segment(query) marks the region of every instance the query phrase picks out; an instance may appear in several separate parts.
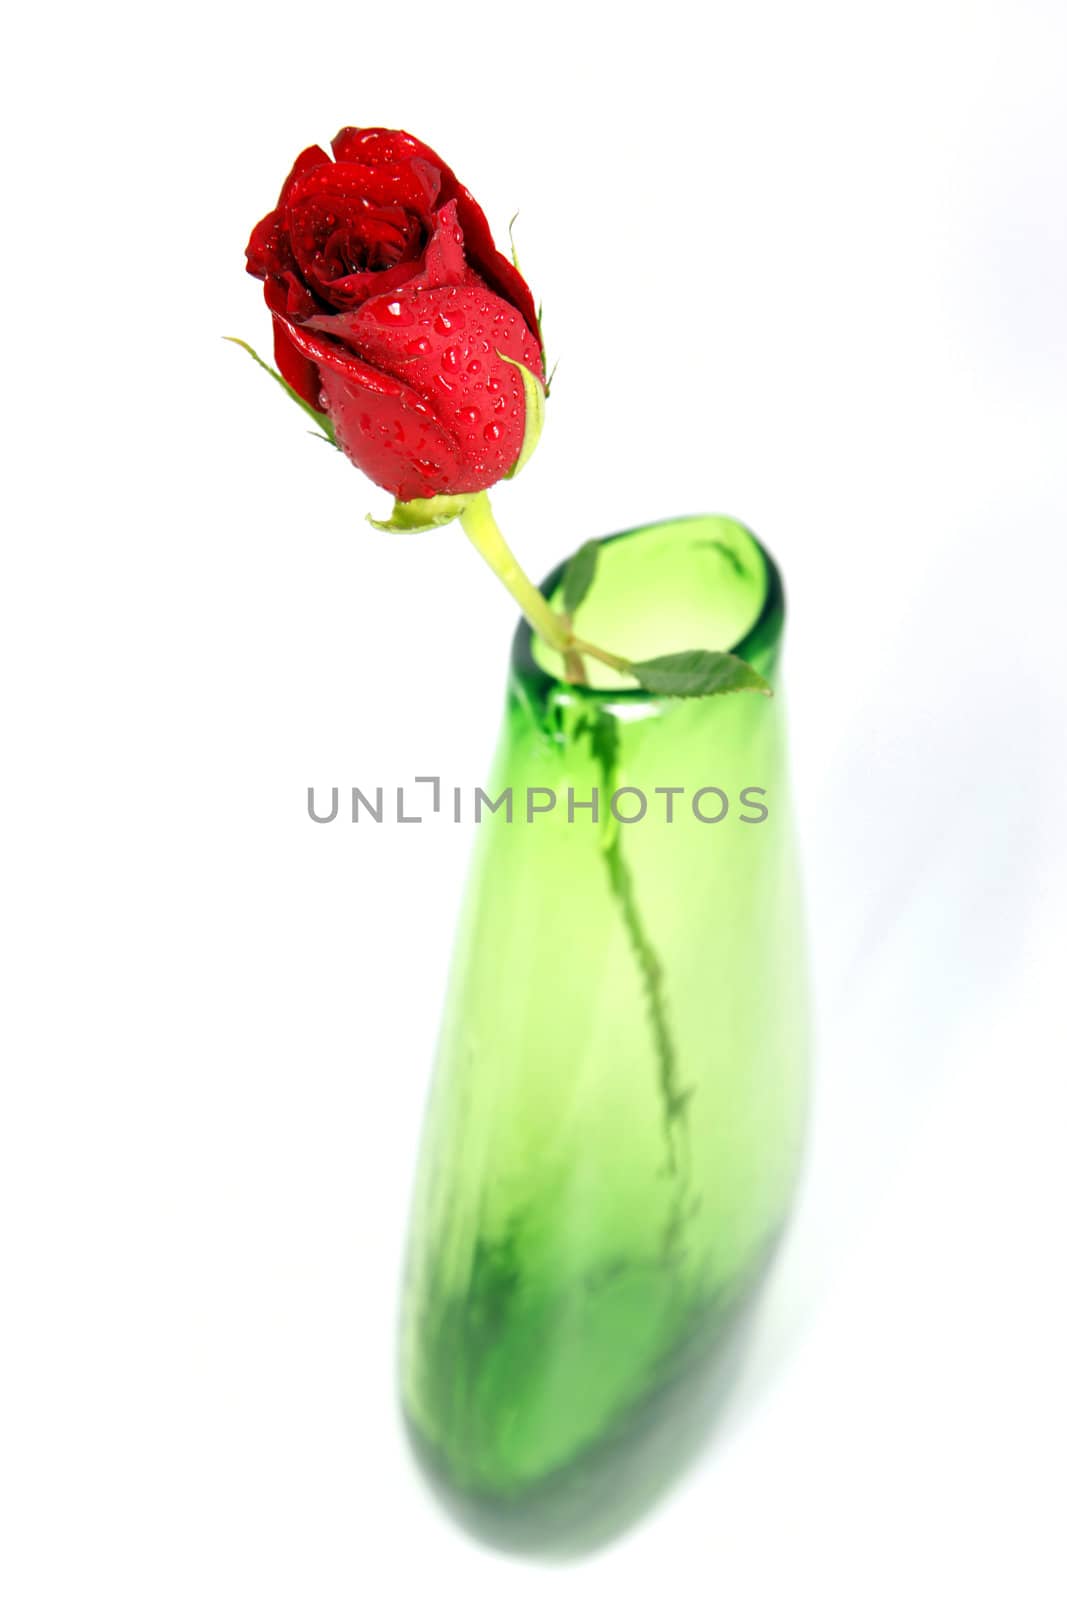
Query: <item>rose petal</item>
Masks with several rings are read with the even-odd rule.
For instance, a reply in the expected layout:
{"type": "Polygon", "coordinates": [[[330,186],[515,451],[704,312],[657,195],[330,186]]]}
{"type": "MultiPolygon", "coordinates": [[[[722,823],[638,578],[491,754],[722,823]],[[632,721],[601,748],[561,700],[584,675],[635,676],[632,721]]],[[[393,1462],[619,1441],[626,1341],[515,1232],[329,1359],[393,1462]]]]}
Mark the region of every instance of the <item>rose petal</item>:
{"type": "Polygon", "coordinates": [[[310,171],[324,164],[331,169],[334,165],[329,156],[318,145],[307,148],[299,155],[283,185],[277,207],[260,221],[253,230],[246,250],[247,270],[256,277],[265,278],[292,268],[294,261],[288,238],[285,214],[285,204],[288,191],[310,171]]]}
{"type": "Polygon", "coordinates": [[[428,407],[400,385],[394,393],[369,392],[356,382],[350,382],[340,372],[326,368],[321,375],[329,415],[339,444],[351,461],[370,478],[399,500],[419,499],[450,492],[464,465],[459,448],[428,407]]]}
{"type": "MultiPolygon", "coordinates": [[[[306,324],[300,325],[288,322],[275,312],[276,320],[282,321],[295,348],[322,370],[327,369],[335,371],[349,382],[372,393],[395,396],[403,386],[385,372],[379,371],[360,359],[358,355],[334,338],[323,335],[306,324]]],[[[317,318],[319,322],[339,319],[317,318]]]]}
{"type": "Polygon", "coordinates": [[[298,394],[319,412],[324,411],[320,398],[322,386],[316,364],[293,345],[285,323],[280,318],[274,318],[274,348],[276,364],[280,373],[298,394]]]}
{"type": "Polygon", "coordinates": [[[363,129],[346,127],[330,143],[339,161],[358,161],[365,164],[396,163],[420,158],[433,164],[441,176],[440,203],[457,200],[459,222],[465,238],[468,259],[493,290],[518,308],[539,345],[541,341],[533,295],[522,276],[510,261],[496,249],[487,219],[471,192],[461,184],[452,170],[431,148],[405,131],[376,128],[363,129]]]}
{"type": "Polygon", "coordinates": [[[460,451],[460,462],[446,492],[472,492],[489,486],[510,471],[520,451],[525,430],[526,404],[521,374],[497,352],[523,364],[540,379],[543,375],[541,352],[517,307],[491,293],[479,278],[474,283],[433,288],[406,286],[394,295],[382,295],[364,303],[357,311],[335,316],[318,315],[298,330],[304,338],[325,336],[331,345],[341,338],[352,359],[385,377],[398,381],[427,404],[460,451]]]}
{"type": "Polygon", "coordinates": [[[399,205],[428,218],[437,198],[439,186],[436,176],[425,164],[371,167],[354,163],[333,163],[328,161],[301,174],[285,194],[284,208],[288,214],[303,200],[313,197],[374,203],[399,205]]]}
{"type": "Polygon", "coordinates": [[[322,310],[324,303],[316,300],[297,273],[291,269],[284,273],[271,276],[264,282],[264,298],[270,310],[295,321],[304,321],[322,310]]]}
{"type": "Polygon", "coordinates": [[[307,148],[298,156],[283,185],[279,196],[278,209],[283,209],[288,197],[289,189],[301,180],[309,171],[322,166],[332,167],[333,163],[329,155],[320,147],[316,145],[307,148]]]}
{"type": "Polygon", "coordinates": [[[397,289],[421,273],[422,261],[416,260],[409,262],[402,262],[391,268],[351,274],[331,281],[328,288],[330,302],[344,311],[354,308],[371,296],[397,289]]]}
{"type": "Polygon", "coordinates": [[[246,248],[246,271],[263,280],[292,262],[281,216],[274,210],[261,220],[253,230],[246,248]]]}
{"type": "Polygon", "coordinates": [[[346,338],[352,314],[369,298],[388,300],[397,289],[415,290],[464,283],[467,274],[462,233],[456,221],[456,203],[451,202],[437,213],[433,220],[434,231],[421,262],[405,263],[382,272],[366,272],[335,280],[326,287],[331,303],[342,306],[352,287],[350,303],[335,316],[317,310],[306,319],[313,328],[342,339],[346,338]]]}
{"type": "Polygon", "coordinates": [[[338,162],[357,161],[368,165],[383,164],[402,164],[413,158],[428,158],[439,170],[443,165],[429,148],[413,136],[401,130],[392,130],[376,127],[362,129],[349,126],[341,129],[331,142],[331,149],[338,162]]]}
{"type": "Polygon", "coordinates": [[[404,383],[364,363],[336,340],[320,336],[305,327],[288,326],[286,330],[297,350],[316,365],[326,405],[339,444],[352,461],[374,481],[400,499],[422,498],[449,491],[463,467],[462,449],[424,398],[404,383]]]}
{"type": "Polygon", "coordinates": [[[434,231],[425,251],[422,280],[429,288],[462,283],[467,266],[463,233],[457,218],[457,203],[451,200],[437,212],[434,218],[434,231]]]}

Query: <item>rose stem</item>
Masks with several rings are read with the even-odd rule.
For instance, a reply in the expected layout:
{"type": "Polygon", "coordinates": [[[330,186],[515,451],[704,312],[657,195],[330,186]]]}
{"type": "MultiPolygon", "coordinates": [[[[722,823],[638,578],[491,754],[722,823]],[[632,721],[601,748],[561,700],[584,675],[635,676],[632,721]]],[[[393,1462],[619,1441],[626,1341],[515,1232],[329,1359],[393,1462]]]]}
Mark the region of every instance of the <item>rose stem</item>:
{"type": "Polygon", "coordinates": [[[525,574],[495,521],[487,493],[483,491],[474,496],[460,516],[460,523],[471,542],[495,574],[510,592],[534,628],[550,647],[563,654],[570,648],[572,636],[562,617],[551,608],[541,593],[525,574]]]}
{"type": "Polygon", "coordinates": [[[572,647],[580,653],[594,657],[620,674],[627,675],[632,672],[632,663],[628,660],[575,636],[572,640],[572,647]]]}
{"type": "MultiPolygon", "coordinates": [[[[566,682],[580,686],[588,686],[588,681],[583,660],[580,653],[572,646],[564,653],[564,665],[566,682]]],[[[573,637],[573,618],[569,612],[562,612],[563,623],[573,637]]]]}
{"type": "Polygon", "coordinates": [[[592,656],[621,674],[630,673],[631,663],[624,658],[575,637],[566,617],[552,609],[539,590],[528,578],[507,543],[494,517],[487,493],[483,490],[472,498],[458,519],[466,535],[494,573],[511,593],[533,628],[548,645],[566,658],[578,652],[592,656]]]}

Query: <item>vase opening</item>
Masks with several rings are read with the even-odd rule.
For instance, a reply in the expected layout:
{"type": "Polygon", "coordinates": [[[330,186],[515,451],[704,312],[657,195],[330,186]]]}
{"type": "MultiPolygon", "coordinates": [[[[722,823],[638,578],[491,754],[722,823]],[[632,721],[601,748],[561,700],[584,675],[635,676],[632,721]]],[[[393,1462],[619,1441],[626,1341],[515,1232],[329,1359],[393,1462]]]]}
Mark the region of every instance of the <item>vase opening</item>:
{"type": "MultiPolygon", "coordinates": [[[[750,660],[775,640],[781,623],[781,588],[776,568],[752,533],[740,523],[723,516],[692,516],[640,527],[614,535],[600,544],[595,580],[574,621],[578,634],[632,660],[646,660],[689,647],[735,652],[750,660]]],[[[516,636],[513,666],[528,687],[543,694],[566,681],[562,657],[522,623],[516,636]]],[[[646,698],[634,678],[625,678],[589,657],[584,662],[589,685],[578,690],[646,698]]],[[[565,562],[546,578],[542,591],[555,606],[561,607],[565,562]]]]}

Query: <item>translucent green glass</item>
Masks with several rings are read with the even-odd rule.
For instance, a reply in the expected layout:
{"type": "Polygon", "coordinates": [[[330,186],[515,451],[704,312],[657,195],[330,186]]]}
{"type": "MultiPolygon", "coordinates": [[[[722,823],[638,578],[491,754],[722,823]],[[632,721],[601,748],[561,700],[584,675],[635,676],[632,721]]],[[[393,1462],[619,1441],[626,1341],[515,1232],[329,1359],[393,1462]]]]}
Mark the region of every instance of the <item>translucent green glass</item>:
{"type": "MultiPolygon", "coordinates": [[[[538,1526],[581,1528],[657,1491],[668,1467],[662,1436],[685,1433],[783,1227],[797,1171],[806,1106],[806,983],[784,759],[782,697],[743,693],[696,701],[657,699],[603,670],[582,688],[562,682],[562,663],[521,625],[516,636],[502,737],[487,796],[511,790],[512,812],[483,810],[455,955],[424,1139],[411,1231],[401,1347],[402,1398],[411,1433],[438,1483],[493,1530],[536,1538],[538,1526]],[[582,806],[598,790],[598,817],[582,806]]],[[[594,588],[578,614],[580,633],[636,660],[690,646],[735,649],[776,684],[784,604],[777,570],[750,532],[727,519],[701,517],[632,530],[604,542],[594,588]]],[[[558,600],[559,571],[543,587],[558,600]]]]}

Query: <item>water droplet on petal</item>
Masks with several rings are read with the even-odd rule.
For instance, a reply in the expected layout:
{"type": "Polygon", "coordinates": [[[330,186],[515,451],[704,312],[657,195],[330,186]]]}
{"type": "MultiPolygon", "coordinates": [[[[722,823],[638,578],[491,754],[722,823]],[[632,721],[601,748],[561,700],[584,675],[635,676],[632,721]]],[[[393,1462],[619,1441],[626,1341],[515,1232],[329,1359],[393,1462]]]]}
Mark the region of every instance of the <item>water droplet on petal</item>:
{"type": "Polygon", "coordinates": [[[370,308],[375,319],[386,326],[405,326],[413,324],[414,317],[399,300],[378,301],[370,308]]]}

